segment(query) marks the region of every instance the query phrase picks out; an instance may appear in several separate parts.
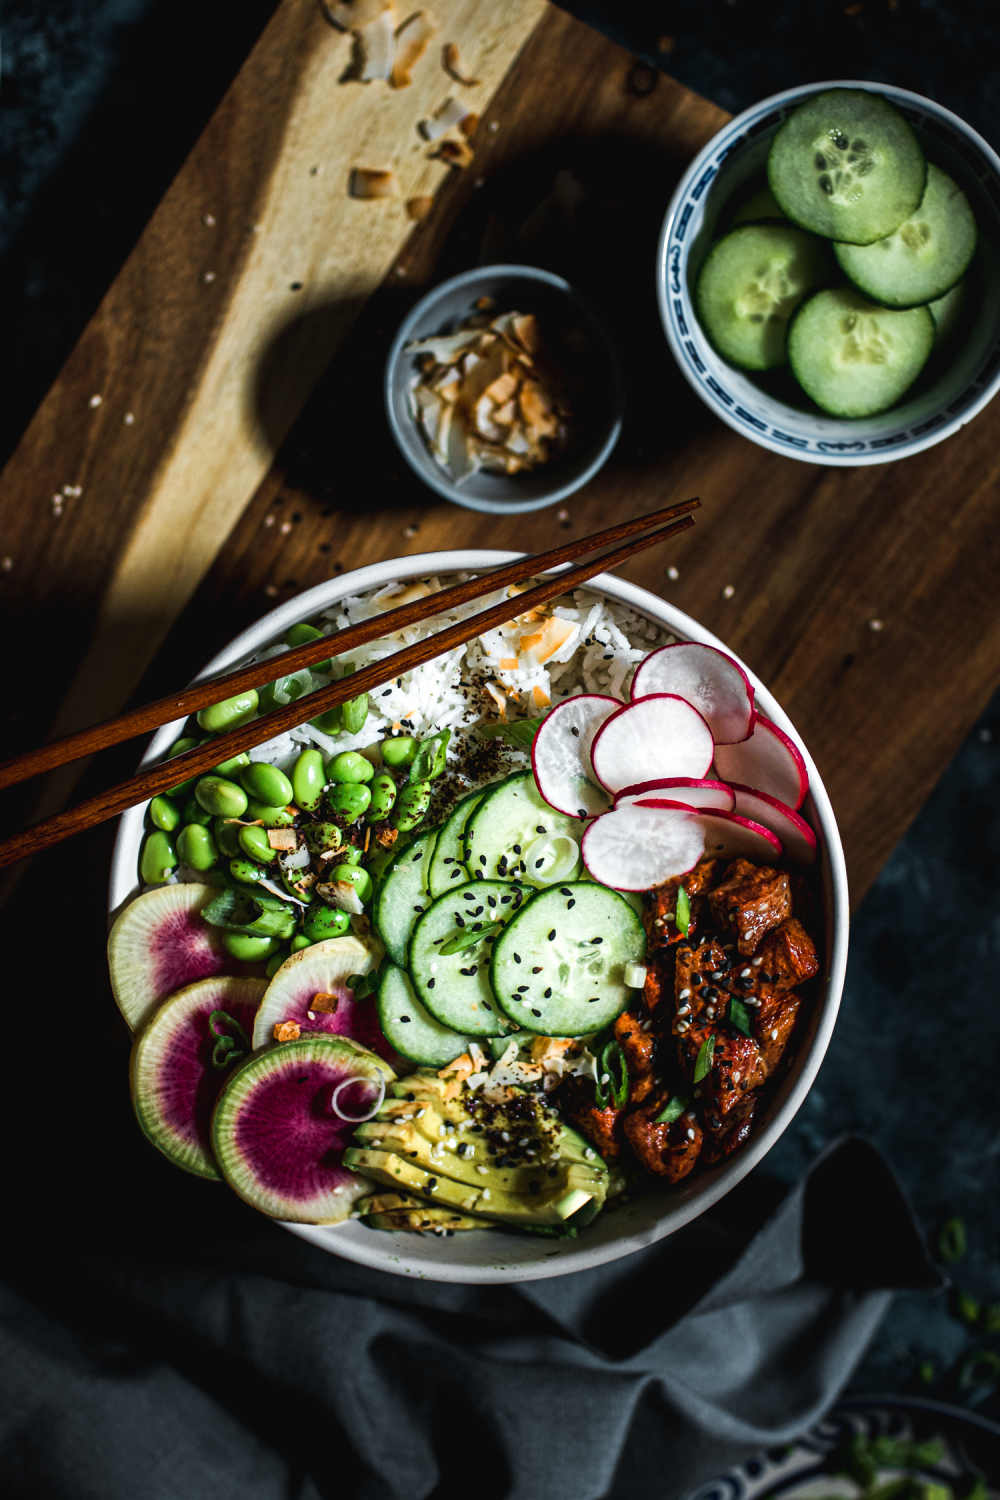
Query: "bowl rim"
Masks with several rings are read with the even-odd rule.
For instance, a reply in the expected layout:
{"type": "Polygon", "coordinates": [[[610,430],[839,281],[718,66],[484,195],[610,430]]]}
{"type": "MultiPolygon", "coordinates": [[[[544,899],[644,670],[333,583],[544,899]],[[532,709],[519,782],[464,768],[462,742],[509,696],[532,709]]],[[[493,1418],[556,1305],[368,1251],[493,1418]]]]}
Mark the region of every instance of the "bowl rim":
{"type": "MultiPolygon", "coordinates": [[[[835,89],[861,90],[882,95],[895,104],[904,104],[933,116],[981,152],[1000,186],[1000,156],[975,129],[949,109],[926,96],[886,83],[847,79],[799,85],[765,97],[733,117],[706,144],[688,165],[672,196],[665,215],[658,244],[655,270],[657,298],[661,319],[671,352],[685,379],[711,411],[741,436],[785,457],[826,466],[855,467],[889,463],[924,451],[960,430],[983,410],[1000,388],[1000,360],[977,396],[947,419],[931,422],[932,431],[914,432],[906,439],[862,452],[836,451],[835,443],[814,447],[792,438],[748,413],[728,396],[722,400],[710,372],[704,371],[703,351],[712,349],[699,325],[687,331],[688,348],[676,323],[669,279],[669,256],[682,240],[687,221],[684,200],[692,196],[698,201],[731,150],[751,133],[762,135],[767,124],[759,118],[786,105],[835,89]]],[[[989,356],[995,358],[1000,343],[989,356]]],[[[822,418],[832,423],[842,419],[822,418]]]]}
{"type": "Polygon", "coordinates": [[[400,453],[418,479],[442,497],[465,508],[496,515],[521,514],[544,509],[572,495],[597,474],[609,458],[621,435],[625,403],[625,387],[618,354],[603,324],[586,299],[566,279],[553,272],[526,265],[499,263],[480,266],[457,274],[435,285],[411,308],[398,327],[386,359],[383,377],[383,397],[388,424],[400,453]],[[571,299],[588,317],[601,336],[612,373],[613,399],[607,436],[589,464],[581,472],[544,495],[524,500],[496,500],[462,494],[461,485],[447,476],[433,461],[427,470],[418,464],[409,448],[394,400],[394,377],[405,348],[420,321],[443,295],[497,275],[542,283],[571,299]]]}
{"type": "MultiPolygon", "coordinates": [[[[503,1284],[543,1279],[600,1266],[651,1245],[686,1225],[721,1199],[766,1156],[801,1107],[817,1075],[834,1030],[845,980],[849,929],[848,886],[843,849],[829,797],[808,750],[788,716],[752,670],[741,662],[755,689],[760,708],[795,741],[805,759],[811,781],[808,800],[821,841],[828,925],[827,979],[799,1053],[771,1103],[771,1115],[741,1150],[692,1182],[687,1193],[670,1197],[654,1223],[599,1244],[484,1234],[486,1258],[454,1262],[451,1258],[466,1238],[462,1235],[443,1239],[368,1229],[354,1221],[331,1227],[283,1223],[285,1229],[329,1252],[372,1269],[452,1283],[503,1284]]],[[[351,594],[416,576],[476,571],[518,560],[524,553],[489,548],[422,553],[375,563],[330,579],[268,611],[225,646],[198,672],[195,683],[234,669],[300,619],[309,618],[351,594]]],[[[650,591],[608,574],[599,574],[585,586],[636,609],[685,638],[702,642],[734,655],[722,641],[689,616],[650,591]]],[[[109,925],[138,890],[137,868],[145,806],[130,808],[119,820],[109,879],[109,925]]],[[[185,723],[182,717],[153,734],[140,765],[144,767],[161,759],[185,723]]],[[[636,1199],[604,1222],[626,1224],[643,1199],[636,1199]]]]}

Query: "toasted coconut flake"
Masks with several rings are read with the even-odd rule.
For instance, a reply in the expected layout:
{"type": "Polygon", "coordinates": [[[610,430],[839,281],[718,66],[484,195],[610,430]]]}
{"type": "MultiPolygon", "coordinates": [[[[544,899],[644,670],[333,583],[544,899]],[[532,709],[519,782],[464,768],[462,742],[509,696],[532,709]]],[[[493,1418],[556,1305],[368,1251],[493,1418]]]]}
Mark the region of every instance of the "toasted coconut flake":
{"type": "Polygon", "coordinates": [[[519,384],[517,375],[507,371],[495,379],[487,388],[485,394],[493,403],[499,406],[508,401],[515,393],[519,384]]]}
{"type": "Polygon", "coordinates": [[[381,14],[394,11],[394,0],[321,0],[323,12],[329,21],[341,31],[359,31],[378,19],[381,14]]]}
{"type": "Polygon", "coordinates": [[[395,609],[419,599],[430,596],[434,590],[425,582],[419,581],[412,584],[403,586],[392,594],[380,596],[379,603],[390,609],[395,609]]]}
{"type": "Polygon", "coordinates": [[[360,65],[359,74],[361,82],[366,83],[379,80],[386,81],[392,77],[397,48],[395,26],[395,10],[391,7],[382,12],[368,24],[354,31],[360,53],[360,65]]]}
{"type": "Polygon", "coordinates": [[[549,707],[551,701],[548,695],[539,686],[535,685],[532,689],[533,700],[535,708],[541,710],[549,707]]]}
{"type": "Polygon", "coordinates": [[[515,671],[519,670],[520,664],[518,656],[509,658],[501,658],[498,665],[501,670],[515,671]]]}
{"type": "Polygon", "coordinates": [[[496,683],[488,682],[485,685],[487,690],[493,698],[497,706],[501,720],[506,720],[507,699],[504,693],[496,683]]]}
{"type": "Polygon", "coordinates": [[[465,351],[470,350],[477,342],[477,334],[475,330],[461,330],[453,334],[420,340],[406,346],[405,352],[411,354],[429,354],[437,364],[450,364],[458,361],[465,351]]]}
{"type": "Polygon", "coordinates": [[[274,1028],[274,1039],[279,1042],[285,1042],[297,1039],[302,1032],[298,1022],[290,1020],[276,1024],[274,1028]]]}
{"type": "Polygon", "coordinates": [[[438,27],[429,12],[419,11],[408,18],[398,29],[395,36],[396,43],[395,60],[391,72],[391,81],[394,88],[408,87],[412,82],[412,70],[424,53],[438,27]]]}
{"type": "Polygon", "coordinates": [[[395,174],[392,170],[378,170],[355,168],[351,174],[350,195],[355,198],[365,200],[386,199],[395,196],[398,190],[395,174]]]}
{"type": "Polygon", "coordinates": [[[316,889],[321,898],[333,906],[350,914],[363,915],[363,905],[358,896],[356,887],[349,881],[337,881],[317,885],[316,889]]]}
{"type": "Polygon", "coordinates": [[[576,629],[575,623],[551,615],[539,630],[521,638],[520,647],[522,656],[529,654],[535,663],[539,665],[543,664],[563,646],[576,629]]]}
{"type": "Polygon", "coordinates": [[[376,843],[382,848],[389,848],[396,842],[398,835],[398,830],[386,826],[379,829],[375,836],[376,843]]]}
{"type": "Polygon", "coordinates": [[[309,1007],[312,1011],[327,1014],[335,1014],[339,1004],[339,998],[334,992],[317,992],[313,997],[309,1007]]]}
{"type": "Polygon", "coordinates": [[[511,329],[514,336],[529,355],[533,356],[541,352],[543,346],[540,329],[537,318],[534,314],[514,315],[511,321],[511,329]]]}
{"type": "Polygon", "coordinates": [[[480,116],[474,112],[468,112],[460,123],[459,128],[464,136],[469,140],[476,132],[480,122],[480,116]]]}
{"type": "MultiPolygon", "coordinates": [[[[442,138],[450,129],[462,126],[464,121],[472,116],[472,112],[459,100],[449,97],[430,119],[421,122],[419,129],[427,140],[436,140],[442,138]]],[[[477,122],[479,116],[474,116],[477,122]]]]}
{"type": "Polygon", "coordinates": [[[445,71],[458,82],[466,86],[473,87],[478,86],[481,80],[464,75],[461,63],[460,52],[457,43],[447,43],[443,50],[442,63],[445,71]]]}
{"type": "Polygon", "coordinates": [[[460,140],[447,139],[442,141],[434,155],[459,169],[463,169],[470,165],[474,159],[474,153],[464,139],[460,140]]]}
{"type": "Polygon", "coordinates": [[[289,851],[293,851],[297,848],[298,840],[298,834],[294,828],[268,828],[267,833],[268,844],[272,849],[289,851]]]}
{"type": "Polygon", "coordinates": [[[406,207],[408,217],[416,222],[423,222],[433,210],[434,198],[428,195],[419,195],[407,200],[406,207]]]}

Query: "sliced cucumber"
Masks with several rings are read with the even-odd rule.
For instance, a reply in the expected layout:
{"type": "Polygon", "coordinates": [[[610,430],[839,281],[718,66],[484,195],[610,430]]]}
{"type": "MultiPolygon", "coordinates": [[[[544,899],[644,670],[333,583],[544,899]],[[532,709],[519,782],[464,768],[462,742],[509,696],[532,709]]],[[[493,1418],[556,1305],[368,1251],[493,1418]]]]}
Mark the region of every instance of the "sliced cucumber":
{"type": "Polygon", "coordinates": [[[494,944],[490,974],[493,990],[502,1009],[518,1025],[547,1036],[566,1037],[595,1033],[624,1011],[633,993],[624,978],[625,965],[642,961],[647,940],[640,919],[616,891],[583,880],[539,893],[529,899],[494,944]]]}
{"type": "Polygon", "coordinates": [[[446,1065],[468,1049],[469,1039],[442,1025],[429,1014],[414,993],[407,974],[392,964],[387,964],[384,969],[378,993],[379,1024],[385,1037],[396,1051],[417,1064],[438,1069],[446,1065]]]}
{"type": "Polygon", "coordinates": [[[893,234],[921,203],[927,167],[919,142],[904,117],[881,96],[867,91],[835,89],[814,96],[794,111],[775,134],[768,156],[768,183],[781,209],[799,226],[835,241],[866,245],[893,234]]]}
{"type": "Polygon", "coordinates": [[[966,281],[962,280],[941,298],[928,304],[928,309],[934,321],[935,327],[935,350],[948,342],[962,323],[966,300],[966,281]]]}
{"type": "Polygon", "coordinates": [[[485,794],[484,790],[477,790],[461,799],[441,826],[435,846],[428,880],[430,895],[437,897],[465,882],[470,878],[464,862],[464,832],[467,821],[485,794]]]}
{"type": "Polygon", "coordinates": [[[769,188],[764,186],[751,194],[734,212],[730,224],[731,229],[743,224],[758,222],[764,220],[781,220],[786,219],[769,188]]]}
{"type": "Polygon", "coordinates": [[[373,922],[392,961],[400,967],[405,967],[408,942],[417,919],[430,904],[427,889],[427,878],[438,832],[436,828],[421,833],[389,863],[377,893],[373,909],[373,922]]]}
{"type": "Polygon", "coordinates": [[[789,357],[794,374],[805,391],[826,412],[836,417],[855,418],[872,415],[890,408],[917,378],[934,344],[934,320],[925,306],[902,311],[886,309],[868,302],[848,287],[818,292],[800,308],[791,325],[788,338],[789,357]]]}
{"type": "Polygon", "coordinates": [[[539,794],[531,770],[513,774],[488,791],[467,822],[465,832],[465,854],[469,872],[475,879],[512,880],[538,885],[575,878],[583,866],[578,852],[584,826],[580,820],[555,811],[539,794]]]}
{"type": "Polygon", "coordinates": [[[713,246],[697,279],[696,302],[699,318],[710,340],[723,357],[744,368],[763,370],[787,363],[786,336],[788,321],[803,298],[812,288],[835,279],[835,268],[827,244],[793,225],[749,225],[733,230],[713,246]]]}
{"type": "Polygon", "coordinates": [[[433,1017],[443,1025],[468,1036],[499,1036],[509,1027],[506,1018],[498,1006],[489,981],[490,949],[496,933],[495,923],[506,923],[523,901],[522,887],[505,882],[485,880],[469,883],[438,898],[418,920],[409,943],[408,968],[415,993],[433,1017]],[[482,930],[484,937],[453,953],[443,955],[439,948],[465,931],[471,936],[482,930]]]}
{"type": "Polygon", "coordinates": [[[870,245],[834,244],[834,253],[843,271],[863,295],[890,308],[909,308],[939,299],[963,277],[976,247],[977,225],[966,197],[955,181],[933,164],[929,164],[925,191],[919,206],[893,234],[870,245]]]}

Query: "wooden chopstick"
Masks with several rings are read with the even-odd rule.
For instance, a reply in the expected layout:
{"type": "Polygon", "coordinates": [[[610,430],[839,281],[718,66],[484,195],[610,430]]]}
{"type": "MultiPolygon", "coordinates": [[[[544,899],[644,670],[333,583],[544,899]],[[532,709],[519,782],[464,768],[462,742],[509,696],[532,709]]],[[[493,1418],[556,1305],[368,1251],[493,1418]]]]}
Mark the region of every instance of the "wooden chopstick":
{"type": "Polygon", "coordinates": [[[699,507],[701,500],[694,498],[540,554],[519,559],[513,563],[366,620],[344,630],[291,649],[279,657],[252,663],[222,676],[189,687],[154,702],[29,751],[0,764],[0,790],[190,715],[219,701],[261,687],[276,679],[332,657],[341,656],[372,640],[399,631],[431,615],[449,610],[502,587],[507,587],[637,533],[667,523],[699,507]]]}
{"type": "MultiPolygon", "coordinates": [[[[0,842],[0,869],[12,865],[153,797],[233,756],[252,748],[348,700],[374,690],[409,670],[577,587],[603,571],[610,569],[694,526],[693,518],[686,516],[673,524],[632,540],[609,553],[551,577],[535,587],[502,602],[308,695],[308,708],[301,698],[133,777],[0,842]]],[[[440,612],[445,591],[421,599],[424,619],[440,612]]],[[[384,635],[387,622],[402,611],[391,611],[377,617],[384,635]]],[[[328,656],[332,639],[340,641],[348,632],[326,639],[328,656]]],[[[493,592],[499,574],[486,575],[493,592]]],[[[545,555],[526,560],[537,569],[545,555]]]]}

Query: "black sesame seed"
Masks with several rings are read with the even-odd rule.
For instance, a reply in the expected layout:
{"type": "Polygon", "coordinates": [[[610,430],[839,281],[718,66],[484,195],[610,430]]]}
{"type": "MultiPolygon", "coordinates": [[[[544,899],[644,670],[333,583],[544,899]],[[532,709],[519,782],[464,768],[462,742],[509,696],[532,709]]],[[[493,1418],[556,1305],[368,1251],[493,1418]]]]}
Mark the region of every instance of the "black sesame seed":
{"type": "Polygon", "coordinates": [[[434,978],[430,978],[427,982],[427,988],[434,988],[436,982],[434,978]]]}
{"type": "Polygon", "coordinates": [[[463,895],[463,899],[467,901],[472,901],[476,899],[472,892],[464,892],[463,895]]]}
{"type": "Polygon", "coordinates": [[[492,1008],[489,1003],[484,1000],[482,1003],[486,1009],[492,1013],[492,1008]]]}
{"type": "Polygon", "coordinates": [[[438,1185],[437,1179],[432,1177],[428,1181],[428,1188],[432,1190],[436,1189],[438,1185]]]}
{"type": "Polygon", "coordinates": [[[464,928],[466,924],[464,919],[459,913],[455,913],[455,921],[458,926],[464,928]]]}
{"type": "Polygon", "coordinates": [[[576,737],[579,737],[580,732],[577,727],[571,727],[570,733],[576,737]]]}
{"type": "Polygon", "coordinates": [[[513,957],[514,961],[519,964],[521,963],[520,955],[514,952],[513,957]]]}
{"type": "Polygon", "coordinates": [[[453,857],[444,857],[442,862],[445,864],[452,864],[455,862],[453,857]]]}
{"type": "MultiPolygon", "coordinates": [[[[483,913],[484,909],[483,905],[479,905],[470,913],[474,916],[479,916],[483,913]]],[[[478,928],[481,924],[476,924],[478,928]]]]}
{"type": "Polygon", "coordinates": [[[529,1191],[536,1194],[540,1192],[540,1184],[536,1181],[533,1180],[529,1182],[529,1191]]]}
{"type": "Polygon", "coordinates": [[[551,998],[552,992],[551,988],[549,988],[544,991],[543,998],[547,999],[551,998]]]}
{"type": "Polygon", "coordinates": [[[540,858],[535,861],[535,868],[537,869],[541,867],[544,863],[544,858],[540,858]]]}
{"type": "Polygon", "coordinates": [[[597,1003],[600,997],[592,997],[588,999],[588,1003],[597,1003]]]}
{"type": "Polygon", "coordinates": [[[541,1013],[539,1010],[532,1008],[532,1014],[537,1017],[541,1017],[541,1013]]]}
{"type": "Polygon", "coordinates": [[[497,903],[495,898],[491,896],[487,898],[487,902],[489,906],[495,908],[497,903]]]}
{"type": "Polygon", "coordinates": [[[558,1176],[558,1172],[559,1170],[557,1166],[551,1166],[548,1170],[548,1177],[554,1177],[558,1176]]]}
{"type": "Polygon", "coordinates": [[[570,896],[571,892],[569,888],[560,888],[560,894],[566,896],[570,896]]]}
{"type": "Polygon", "coordinates": [[[593,944],[602,944],[604,938],[597,936],[591,940],[593,944]]]}
{"type": "Polygon", "coordinates": [[[548,940],[554,940],[556,937],[556,929],[551,929],[548,935],[548,940]]]}
{"type": "Polygon", "coordinates": [[[480,856],[479,859],[481,865],[486,865],[486,856],[480,856]]]}
{"type": "Polygon", "coordinates": [[[412,862],[415,863],[422,859],[422,851],[412,856],[412,862]]]}
{"type": "Polygon", "coordinates": [[[391,696],[392,691],[393,690],[389,689],[382,693],[382,697],[391,696]]]}
{"type": "Polygon", "coordinates": [[[587,814],[586,809],[582,808],[578,808],[578,812],[577,814],[578,818],[582,820],[586,818],[587,814]]]}
{"type": "Polygon", "coordinates": [[[545,834],[547,830],[546,830],[544,826],[538,825],[536,828],[536,832],[540,834],[545,834]]]}
{"type": "Polygon", "coordinates": [[[422,913],[424,909],[422,905],[416,904],[413,908],[415,912],[422,913]]]}
{"type": "Polygon", "coordinates": [[[450,878],[460,878],[462,873],[461,869],[455,869],[450,873],[450,878]]]}
{"type": "Polygon", "coordinates": [[[414,1092],[410,1092],[405,1095],[406,1102],[415,1102],[416,1096],[414,1092]]]}
{"type": "Polygon", "coordinates": [[[411,1019],[409,1016],[402,1016],[398,1018],[401,1023],[409,1023],[411,1019]]]}
{"type": "Polygon", "coordinates": [[[525,985],[526,986],[519,986],[517,993],[523,993],[528,992],[529,986],[525,985]]]}
{"type": "Polygon", "coordinates": [[[575,906],[576,902],[575,898],[571,898],[571,899],[567,901],[567,910],[571,909],[575,906]]]}
{"type": "Polygon", "coordinates": [[[536,966],[532,968],[532,974],[537,974],[542,972],[542,966],[536,966]]]}
{"type": "Polygon", "coordinates": [[[509,894],[500,898],[500,904],[509,904],[512,898],[509,894]]]}
{"type": "Polygon", "coordinates": [[[513,852],[519,856],[520,856],[522,850],[520,845],[513,845],[513,852]]]}

